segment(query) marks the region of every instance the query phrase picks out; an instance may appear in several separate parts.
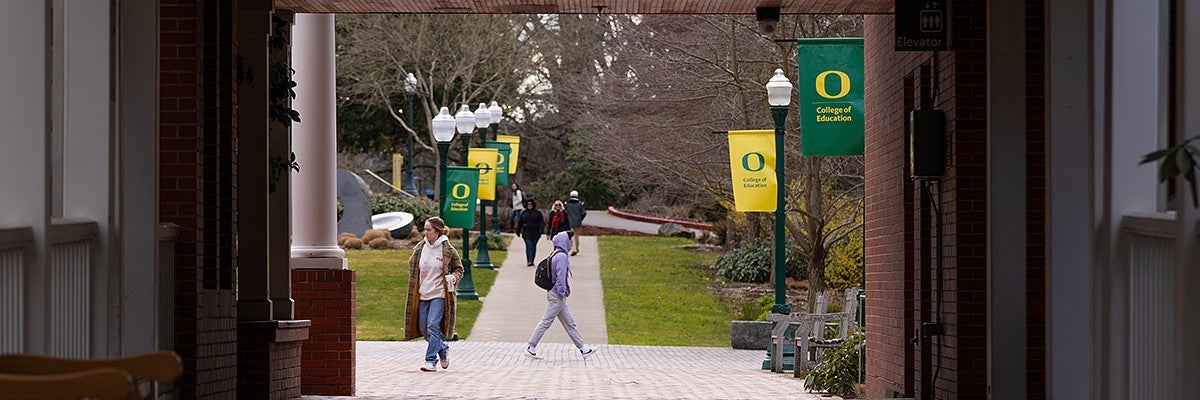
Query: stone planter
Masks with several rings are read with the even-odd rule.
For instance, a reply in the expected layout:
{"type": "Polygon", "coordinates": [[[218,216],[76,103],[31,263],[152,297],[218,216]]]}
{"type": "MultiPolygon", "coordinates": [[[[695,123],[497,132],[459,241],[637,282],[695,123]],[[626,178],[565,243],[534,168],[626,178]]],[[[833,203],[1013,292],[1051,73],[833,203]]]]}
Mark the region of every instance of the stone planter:
{"type": "Polygon", "coordinates": [[[757,321],[735,320],[731,322],[730,331],[731,347],[735,349],[767,350],[770,340],[770,335],[773,323],[769,321],[757,321]]]}

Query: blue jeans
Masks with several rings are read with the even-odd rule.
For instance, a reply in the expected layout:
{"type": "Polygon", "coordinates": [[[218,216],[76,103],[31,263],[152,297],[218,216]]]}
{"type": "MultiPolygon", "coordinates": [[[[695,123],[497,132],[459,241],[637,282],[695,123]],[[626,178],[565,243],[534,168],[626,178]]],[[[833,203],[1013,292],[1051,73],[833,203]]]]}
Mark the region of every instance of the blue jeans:
{"type": "Polygon", "coordinates": [[[523,237],[526,247],[526,257],[528,262],[533,263],[536,255],[536,245],[540,238],[540,235],[534,235],[530,238],[528,234],[523,237]]]}
{"type": "Polygon", "coordinates": [[[514,233],[518,228],[518,224],[519,220],[522,210],[514,209],[510,215],[509,223],[513,228],[514,233]]]}
{"type": "Polygon", "coordinates": [[[441,331],[441,323],[443,318],[446,303],[444,298],[437,298],[429,300],[421,300],[419,303],[419,318],[421,331],[428,343],[425,357],[425,361],[429,363],[437,363],[439,355],[443,357],[448,347],[443,340],[443,334],[441,331]]]}

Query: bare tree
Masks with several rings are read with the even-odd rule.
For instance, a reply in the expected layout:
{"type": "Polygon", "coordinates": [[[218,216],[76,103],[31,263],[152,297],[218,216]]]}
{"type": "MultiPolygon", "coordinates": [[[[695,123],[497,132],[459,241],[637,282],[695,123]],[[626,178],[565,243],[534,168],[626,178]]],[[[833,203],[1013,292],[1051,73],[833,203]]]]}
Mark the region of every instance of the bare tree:
{"type": "MultiPolygon", "coordinates": [[[[527,22],[534,16],[468,15],[348,15],[337,18],[338,102],[365,105],[383,110],[414,139],[415,146],[428,165],[435,164],[436,144],[429,126],[439,107],[450,107],[452,115],[461,104],[469,104],[473,111],[478,103],[495,100],[510,104],[523,102],[518,88],[533,67],[530,41],[535,33],[527,22]],[[415,112],[420,117],[412,127],[399,110],[405,97],[403,80],[411,72],[419,81],[415,112]]],[[[451,152],[452,159],[458,158],[457,152],[451,152]]]]}

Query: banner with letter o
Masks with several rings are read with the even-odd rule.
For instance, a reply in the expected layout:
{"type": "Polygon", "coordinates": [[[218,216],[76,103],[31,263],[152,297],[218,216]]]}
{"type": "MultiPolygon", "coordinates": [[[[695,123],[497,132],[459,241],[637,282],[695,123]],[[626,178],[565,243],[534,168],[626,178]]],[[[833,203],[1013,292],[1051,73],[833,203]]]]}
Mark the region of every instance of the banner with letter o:
{"type": "Polygon", "coordinates": [[[479,169],[472,167],[449,166],[446,172],[445,202],[442,215],[448,227],[466,229],[475,228],[475,218],[477,195],[479,183],[479,169]]]}
{"type": "Polygon", "coordinates": [[[798,39],[798,70],[797,86],[799,94],[798,106],[801,124],[802,152],[803,156],[842,156],[863,155],[864,147],[863,38],[798,39]]]}
{"type": "Polygon", "coordinates": [[[729,132],[730,163],[736,211],[743,212],[772,212],[776,210],[777,194],[776,168],[774,130],[734,130],[729,132]]]}

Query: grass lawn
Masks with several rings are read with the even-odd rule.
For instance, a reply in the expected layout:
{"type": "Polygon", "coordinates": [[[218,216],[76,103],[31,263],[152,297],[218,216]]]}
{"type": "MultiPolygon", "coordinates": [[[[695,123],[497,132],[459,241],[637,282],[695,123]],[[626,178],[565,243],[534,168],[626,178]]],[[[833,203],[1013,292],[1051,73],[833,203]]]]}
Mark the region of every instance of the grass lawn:
{"type": "MultiPolygon", "coordinates": [[[[357,321],[356,331],[358,340],[371,341],[383,340],[387,341],[402,340],[404,325],[403,318],[409,274],[408,260],[412,253],[410,249],[403,250],[347,250],[348,266],[356,271],[357,289],[356,311],[357,321]]],[[[456,327],[460,337],[467,337],[481,309],[482,303],[477,300],[459,300],[456,327]]],[[[472,272],[477,291],[480,296],[485,296],[495,280],[496,271],[473,269],[472,272]]],[[[493,250],[488,253],[495,259],[503,260],[507,252],[493,250]]]]}
{"type": "Polygon", "coordinates": [[[729,343],[729,323],[734,317],[729,308],[708,291],[711,282],[705,270],[694,268],[697,264],[714,262],[715,255],[702,255],[676,248],[691,241],[678,238],[601,236],[599,240],[601,270],[609,342],[615,344],[728,347],[729,343]]]}

